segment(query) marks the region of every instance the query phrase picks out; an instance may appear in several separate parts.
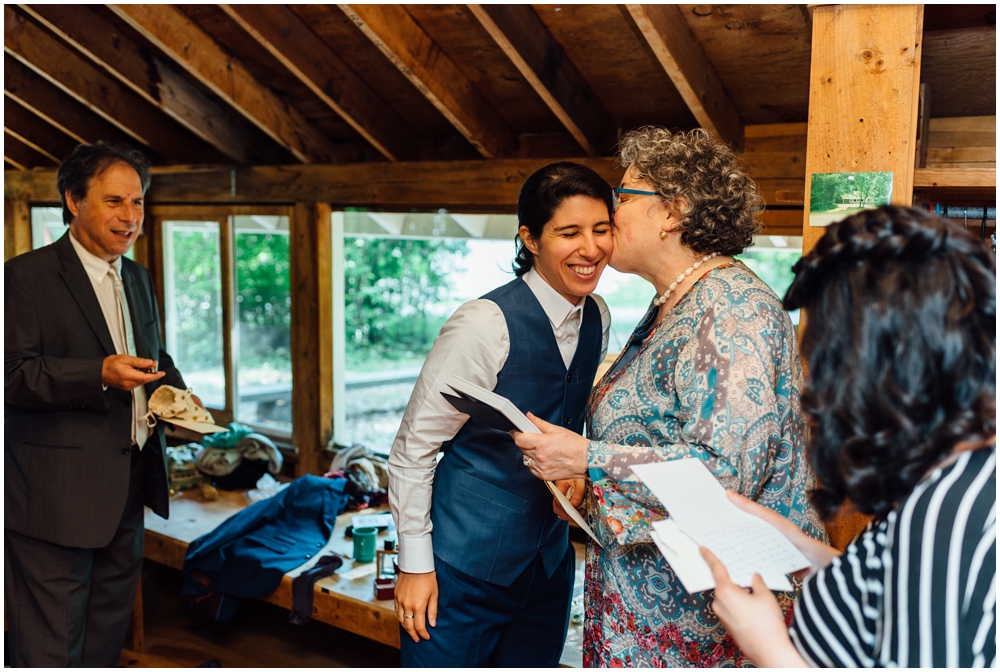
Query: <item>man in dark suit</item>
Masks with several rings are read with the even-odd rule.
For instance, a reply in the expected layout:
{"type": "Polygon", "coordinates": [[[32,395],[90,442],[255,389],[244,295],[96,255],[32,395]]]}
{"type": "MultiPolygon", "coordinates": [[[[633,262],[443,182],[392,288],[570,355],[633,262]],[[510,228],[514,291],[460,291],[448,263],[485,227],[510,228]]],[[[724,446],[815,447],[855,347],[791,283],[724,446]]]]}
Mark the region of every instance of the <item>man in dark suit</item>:
{"type": "Polygon", "coordinates": [[[143,195],[149,183],[150,165],[142,155],[129,148],[98,143],[78,146],[60,168],[57,182],[70,232],[52,245],[22,255],[5,263],[5,589],[9,655],[12,666],[116,666],[129,622],[143,558],[143,504],[165,518],[168,514],[168,488],[162,423],[149,430],[144,419],[147,397],[161,384],[186,387],[163,345],[154,289],[148,271],[122,256],[134,245],[143,220],[143,195]]]}

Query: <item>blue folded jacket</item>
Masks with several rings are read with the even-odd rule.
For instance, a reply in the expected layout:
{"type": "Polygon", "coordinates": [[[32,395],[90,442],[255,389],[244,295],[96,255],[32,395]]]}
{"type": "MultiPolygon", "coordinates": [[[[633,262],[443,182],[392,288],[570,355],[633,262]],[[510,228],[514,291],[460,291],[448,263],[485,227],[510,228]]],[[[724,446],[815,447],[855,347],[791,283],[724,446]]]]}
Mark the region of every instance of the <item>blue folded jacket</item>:
{"type": "Polygon", "coordinates": [[[255,503],[227,519],[214,530],[189,544],[182,571],[184,581],[181,593],[191,605],[221,622],[231,618],[241,598],[268,596],[277,588],[285,573],[303,564],[319,552],[329,541],[338,515],[344,511],[349,497],[343,492],[347,481],[342,478],[328,479],[307,475],[297,479],[274,497],[255,503]]]}

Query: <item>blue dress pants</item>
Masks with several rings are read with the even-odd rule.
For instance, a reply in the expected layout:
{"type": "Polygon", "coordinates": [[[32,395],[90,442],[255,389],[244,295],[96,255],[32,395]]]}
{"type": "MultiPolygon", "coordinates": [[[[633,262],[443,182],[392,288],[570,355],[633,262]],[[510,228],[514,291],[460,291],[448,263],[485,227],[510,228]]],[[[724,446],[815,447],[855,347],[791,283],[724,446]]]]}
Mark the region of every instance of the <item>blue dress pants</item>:
{"type": "Polygon", "coordinates": [[[403,667],[493,667],[516,668],[558,666],[568,628],[575,573],[575,551],[571,544],[562,562],[551,577],[547,578],[540,557],[536,557],[509,587],[499,586],[464,574],[435,557],[435,565],[439,591],[437,625],[428,629],[431,639],[414,643],[407,633],[401,629],[401,660],[403,667]]]}

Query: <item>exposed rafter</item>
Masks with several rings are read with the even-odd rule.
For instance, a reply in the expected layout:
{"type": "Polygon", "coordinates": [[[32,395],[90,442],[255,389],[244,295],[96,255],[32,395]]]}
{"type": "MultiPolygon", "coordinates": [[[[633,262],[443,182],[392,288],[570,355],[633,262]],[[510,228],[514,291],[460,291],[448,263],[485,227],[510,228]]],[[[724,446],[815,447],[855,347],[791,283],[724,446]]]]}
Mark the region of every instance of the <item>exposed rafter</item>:
{"type": "Polygon", "coordinates": [[[294,13],[283,5],[254,4],[250,5],[219,5],[224,11],[277,59],[298,79],[389,160],[416,160],[419,156],[419,144],[415,133],[403,119],[377,95],[365,81],[359,76],[294,13]]]}
{"type": "Polygon", "coordinates": [[[250,163],[252,140],[242,122],[176,73],[156,56],[129,38],[99,14],[83,5],[40,4],[36,5],[21,5],[22,9],[58,36],[98,64],[148,102],[159,108],[190,131],[231,159],[240,163],[250,163]]]}
{"type": "Polygon", "coordinates": [[[42,119],[13,99],[6,98],[4,106],[4,128],[16,137],[20,138],[27,144],[58,163],[68,156],[76,145],[77,141],[46,121],[42,119]]]}
{"type": "Polygon", "coordinates": [[[530,5],[489,5],[469,4],[469,9],[536,92],[589,156],[611,155],[616,138],[616,127],[610,116],[577,69],[553,38],[530,5]]]}
{"type": "Polygon", "coordinates": [[[699,124],[726,142],[738,147],[743,143],[743,121],[700,44],[693,34],[677,5],[625,5],[628,12],[659,62],[676,87],[699,124]]]}
{"type": "Polygon", "coordinates": [[[306,163],[335,163],[338,153],[334,143],[295,109],[283,102],[268,88],[256,80],[240,62],[227,52],[189,18],[172,5],[108,5],[115,13],[217,95],[265,133],[288,150],[299,160],[306,163]]]}
{"type": "Polygon", "coordinates": [[[133,138],[95,113],[8,54],[4,54],[4,93],[6,97],[20,104],[79,143],[92,142],[101,139],[117,142],[134,142],[133,138]]]}
{"type": "Polygon", "coordinates": [[[49,167],[58,165],[59,161],[41,151],[34,145],[5,127],[4,132],[4,156],[13,166],[23,170],[38,167],[49,167]]]}
{"type": "Polygon", "coordinates": [[[7,53],[116,126],[137,141],[152,148],[162,154],[169,154],[187,162],[204,161],[206,156],[200,143],[181,129],[156,114],[150,114],[149,106],[144,100],[49,33],[14,7],[4,6],[4,48],[7,53]]]}
{"type": "Polygon", "coordinates": [[[517,139],[506,123],[469,80],[401,5],[338,5],[359,28],[484,157],[491,158],[512,154],[517,145],[517,139]]]}

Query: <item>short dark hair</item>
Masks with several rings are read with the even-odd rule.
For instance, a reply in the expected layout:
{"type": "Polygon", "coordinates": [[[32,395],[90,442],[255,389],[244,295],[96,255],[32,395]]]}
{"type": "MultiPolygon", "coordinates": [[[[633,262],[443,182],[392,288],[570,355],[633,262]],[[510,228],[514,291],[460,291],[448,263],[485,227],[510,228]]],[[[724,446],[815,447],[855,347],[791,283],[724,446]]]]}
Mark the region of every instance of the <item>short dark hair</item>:
{"type": "Polygon", "coordinates": [[[57,177],[57,187],[62,204],[64,223],[70,224],[73,217],[67,205],[66,192],[69,191],[77,199],[86,198],[88,182],[118,162],[126,163],[136,171],[141,181],[143,194],[148,189],[150,182],[151,163],[141,151],[127,145],[99,141],[93,144],[78,144],[69,156],[60,164],[57,177]]]}
{"type": "Polygon", "coordinates": [[[783,301],[786,309],[807,308],[802,347],[808,366],[808,385],[802,396],[803,409],[815,425],[807,451],[819,484],[810,497],[821,516],[829,520],[848,499],[860,513],[885,517],[961,441],[982,441],[995,434],[996,271],[993,253],[957,225],[919,210],[892,205],[856,214],[829,227],[814,249],[793,267],[796,276],[783,301]]]}
{"type": "Polygon", "coordinates": [[[758,218],[765,205],[757,187],[749,177],[734,152],[703,129],[697,129],[687,132],[673,132],[663,127],[645,126],[626,133],[620,140],[618,156],[623,167],[633,167],[640,179],[646,178],[666,203],[682,197],[687,201],[687,209],[676,214],[682,222],[680,242],[698,254],[716,253],[730,256],[742,253],[753,244],[754,238],[763,228],[758,218]]]}
{"type": "MultiPolygon", "coordinates": [[[[545,224],[552,220],[557,209],[569,198],[579,195],[590,197],[603,202],[607,206],[609,222],[611,221],[613,207],[611,186],[596,171],[586,166],[572,162],[557,162],[539,169],[526,180],[520,191],[517,203],[518,224],[527,228],[533,238],[538,239],[542,234],[545,224]]],[[[516,255],[513,264],[514,273],[520,278],[533,267],[534,258],[518,234],[515,238],[516,255]]]]}

